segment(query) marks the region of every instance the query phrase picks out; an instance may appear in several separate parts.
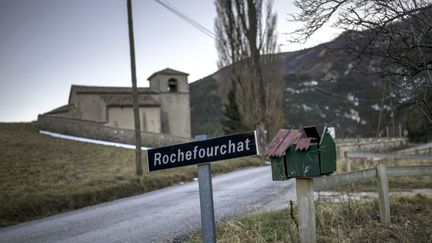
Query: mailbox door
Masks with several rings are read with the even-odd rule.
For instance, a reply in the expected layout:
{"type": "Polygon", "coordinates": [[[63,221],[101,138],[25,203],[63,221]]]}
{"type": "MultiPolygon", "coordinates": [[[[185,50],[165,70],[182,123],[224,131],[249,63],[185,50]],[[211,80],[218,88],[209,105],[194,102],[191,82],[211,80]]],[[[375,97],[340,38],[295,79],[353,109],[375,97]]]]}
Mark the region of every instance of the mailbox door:
{"type": "Polygon", "coordinates": [[[296,177],[308,177],[319,176],[320,174],[319,156],[319,152],[317,144],[312,144],[306,151],[302,151],[298,150],[296,151],[294,146],[292,146],[287,150],[286,155],[287,170],[287,174],[289,178],[296,177]]]}
{"type": "Polygon", "coordinates": [[[320,157],[321,167],[321,174],[323,175],[331,173],[335,171],[336,171],[336,147],[334,141],[329,133],[325,132],[320,145],[320,149],[321,153],[320,157]]]}
{"type": "Polygon", "coordinates": [[[273,181],[281,181],[289,179],[287,177],[286,168],[284,162],[284,157],[279,158],[273,157],[271,157],[272,178],[273,181]]]}

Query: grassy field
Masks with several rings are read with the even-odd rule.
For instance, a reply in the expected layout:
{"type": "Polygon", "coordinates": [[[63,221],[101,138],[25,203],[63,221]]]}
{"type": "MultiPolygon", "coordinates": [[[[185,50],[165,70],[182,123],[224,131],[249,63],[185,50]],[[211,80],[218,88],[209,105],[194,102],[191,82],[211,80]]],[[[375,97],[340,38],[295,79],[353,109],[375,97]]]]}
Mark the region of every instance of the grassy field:
{"type": "MultiPolygon", "coordinates": [[[[196,166],[192,166],[151,173],[144,172],[142,177],[135,177],[135,168],[134,151],[125,149],[71,141],[54,138],[39,134],[37,125],[33,123],[0,123],[0,227],[1,227],[66,211],[123,197],[134,195],[172,185],[180,182],[189,181],[196,177],[196,166]]],[[[257,166],[263,162],[255,158],[246,158],[217,162],[212,165],[212,172],[216,174],[235,170],[242,167],[257,166]]],[[[145,171],[147,166],[144,162],[143,167],[145,171]]]]}
{"type": "MultiPolygon", "coordinates": [[[[324,242],[431,242],[432,236],[432,227],[430,217],[432,213],[432,199],[418,194],[413,197],[392,197],[390,202],[391,208],[391,224],[385,225],[380,223],[377,201],[358,202],[350,200],[342,203],[320,202],[316,203],[317,242],[324,242]]],[[[230,243],[239,242],[251,243],[270,242],[299,242],[299,238],[296,223],[292,216],[297,214],[295,207],[292,212],[288,209],[226,221],[217,226],[217,241],[230,243]]],[[[195,233],[187,242],[202,242],[201,233],[195,233]]]]}

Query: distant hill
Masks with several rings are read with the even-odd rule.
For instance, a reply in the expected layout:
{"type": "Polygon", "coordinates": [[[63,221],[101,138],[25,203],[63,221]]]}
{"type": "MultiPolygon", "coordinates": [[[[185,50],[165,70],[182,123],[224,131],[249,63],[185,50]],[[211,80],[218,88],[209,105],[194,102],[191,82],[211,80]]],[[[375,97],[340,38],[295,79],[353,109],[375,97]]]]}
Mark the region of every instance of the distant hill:
{"type": "MultiPolygon", "coordinates": [[[[283,61],[283,70],[285,87],[284,94],[284,114],[287,123],[296,127],[301,125],[334,126],[338,137],[356,137],[375,136],[377,128],[382,98],[384,98],[384,106],[383,119],[388,114],[392,105],[400,104],[402,100],[396,92],[390,94],[389,92],[383,93],[384,82],[379,78],[366,74],[366,70],[373,68],[373,60],[363,61],[360,66],[356,66],[356,62],[342,52],[341,48],[345,45],[345,37],[341,36],[330,42],[311,48],[293,52],[279,53],[283,61]]],[[[229,88],[222,80],[218,79],[219,71],[195,82],[191,83],[191,103],[192,131],[193,135],[200,134],[208,134],[212,136],[222,135],[223,133],[220,121],[223,115],[223,101],[229,88]]],[[[394,123],[387,118],[381,125],[381,131],[385,137],[385,125],[391,126],[390,132],[398,133],[398,127],[399,123],[396,118],[394,123]]],[[[402,119],[405,124],[410,121],[402,119]]],[[[407,125],[402,124],[404,129],[407,125]]]]}

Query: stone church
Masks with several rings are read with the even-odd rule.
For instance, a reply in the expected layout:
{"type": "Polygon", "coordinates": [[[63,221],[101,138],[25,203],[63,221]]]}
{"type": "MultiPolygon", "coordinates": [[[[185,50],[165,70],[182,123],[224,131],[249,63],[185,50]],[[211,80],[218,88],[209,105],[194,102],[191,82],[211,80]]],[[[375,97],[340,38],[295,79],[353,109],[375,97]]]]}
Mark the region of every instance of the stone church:
{"type": "MultiPolygon", "coordinates": [[[[150,86],[149,88],[138,88],[139,112],[142,132],[170,134],[171,135],[183,137],[191,137],[190,105],[189,96],[188,74],[182,72],[167,68],[151,75],[148,79],[150,86]]],[[[72,85],[70,92],[68,104],[51,111],[40,116],[40,118],[59,118],[84,122],[110,127],[122,129],[134,129],[133,103],[132,100],[132,88],[128,87],[104,87],[72,85]]]]}

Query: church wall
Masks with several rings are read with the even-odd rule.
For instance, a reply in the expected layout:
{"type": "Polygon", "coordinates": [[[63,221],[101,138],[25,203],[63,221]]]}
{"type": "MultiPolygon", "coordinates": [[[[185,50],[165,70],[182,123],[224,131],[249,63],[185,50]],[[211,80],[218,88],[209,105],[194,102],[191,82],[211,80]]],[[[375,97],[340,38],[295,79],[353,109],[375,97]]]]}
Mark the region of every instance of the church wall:
{"type": "MultiPolygon", "coordinates": [[[[108,107],[108,122],[106,125],[112,127],[130,129],[134,129],[134,116],[132,107],[108,107]]],[[[161,132],[161,126],[160,107],[141,107],[139,110],[141,126],[141,130],[143,131],[159,133],[161,132]]]]}
{"type": "Polygon", "coordinates": [[[102,99],[100,95],[84,94],[78,94],[77,96],[76,94],[76,99],[74,102],[75,105],[78,113],[78,116],[83,120],[89,120],[99,122],[106,122],[107,117],[105,103],[103,99],[102,99]]]}
{"type": "Polygon", "coordinates": [[[167,121],[161,121],[163,123],[165,122],[168,129],[168,131],[164,130],[164,124],[162,125],[163,127],[162,132],[167,133],[178,136],[191,137],[190,107],[189,100],[189,93],[161,93],[160,95],[162,119],[163,118],[167,119],[167,121]]]}

